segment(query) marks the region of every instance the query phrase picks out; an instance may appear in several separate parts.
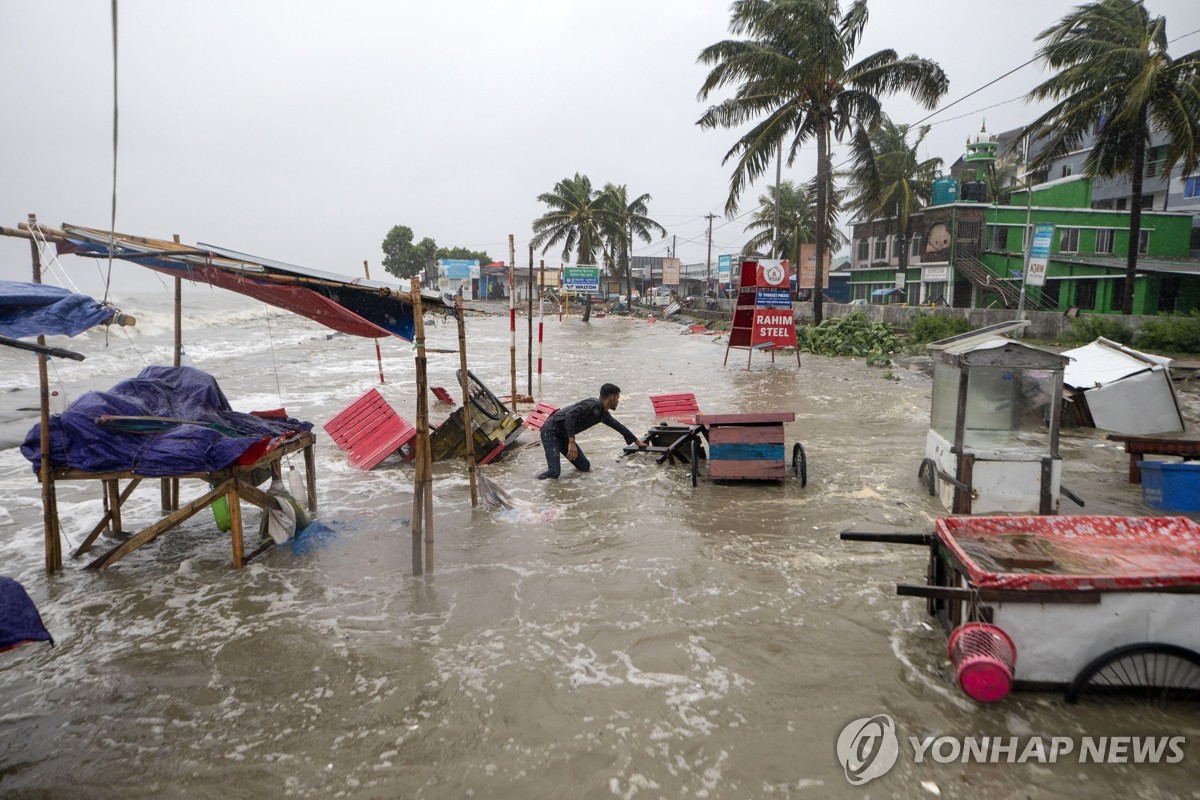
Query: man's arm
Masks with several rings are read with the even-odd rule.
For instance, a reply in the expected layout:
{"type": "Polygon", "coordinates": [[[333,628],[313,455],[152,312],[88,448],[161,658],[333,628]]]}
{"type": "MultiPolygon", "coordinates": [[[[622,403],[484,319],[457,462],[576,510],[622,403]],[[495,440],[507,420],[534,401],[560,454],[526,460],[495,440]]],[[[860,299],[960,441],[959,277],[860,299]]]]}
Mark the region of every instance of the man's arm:
{"type": "Polygon", "coordinates": [[[635,444],[641,449],[645,448],[646,444],[637,438],[633,433],[617,420],[606,410],[600,421],[606,425],[621,434],[624,438],[626,444],[635,444]]]}

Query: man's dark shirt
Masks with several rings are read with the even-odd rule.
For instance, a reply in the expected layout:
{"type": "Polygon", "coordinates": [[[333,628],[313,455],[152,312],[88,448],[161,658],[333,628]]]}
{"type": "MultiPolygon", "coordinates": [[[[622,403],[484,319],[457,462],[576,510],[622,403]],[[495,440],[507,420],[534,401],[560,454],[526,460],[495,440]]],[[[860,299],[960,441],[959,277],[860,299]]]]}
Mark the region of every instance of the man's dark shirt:
{"type": "Polygon", "coordinates": [[[634,442],[637,437],[611,415],[599,398],[589,398],[577,402],[556,411],[548,417],[542,428],[543,434],[548,432],[562,436],[568,439],[600,423],[604,424],[621,434],[627,444],[634,442]]]}

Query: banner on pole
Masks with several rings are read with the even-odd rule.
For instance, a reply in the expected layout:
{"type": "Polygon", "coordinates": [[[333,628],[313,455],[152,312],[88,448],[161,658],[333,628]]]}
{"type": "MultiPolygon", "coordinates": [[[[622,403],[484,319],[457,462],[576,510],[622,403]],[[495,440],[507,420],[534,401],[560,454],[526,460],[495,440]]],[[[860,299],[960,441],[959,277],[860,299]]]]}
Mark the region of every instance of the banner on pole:
{"type": "Polygon", "coordinates": [[[680,260],[675,258],[664,258],[662,265],[662,283],[667,285],[678,286],[680,279],[680,260]]]}
{"type": "Polygon", "coordinates": [[[1050,223],[1039,223],[1035,225],[1033,237],[1030,248],[1030,254],[1024,280],[1026,285],[1041,287],[1045,282],[1053,235],[1054,225],[1050,223]]]}
{"type": "Polygon", "coordinates": [[[564,267],[562,273],[562,286],[564,291],[575,292],[599,292],[600,267],[576,267],[564,267]]]}

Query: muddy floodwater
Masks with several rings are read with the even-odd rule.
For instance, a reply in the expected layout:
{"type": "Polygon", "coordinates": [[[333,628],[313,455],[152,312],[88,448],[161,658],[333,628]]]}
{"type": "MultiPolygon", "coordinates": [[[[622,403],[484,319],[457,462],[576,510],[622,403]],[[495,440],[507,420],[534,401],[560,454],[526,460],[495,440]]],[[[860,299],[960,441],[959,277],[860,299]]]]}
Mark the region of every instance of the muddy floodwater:
{"type": "MultiPolygon", "coordinates": [[[[839,541],[843,528],[929,532],[941,508],[916,479],[928,428],[931,382],[921,371],[866,366],[863,359],[756,357],[748,371],[741,351],[723,368],[724,344],[671,323],[607,317],[584,323],[547,317],[541,398],[559,406],[596,393],[603,381],[623,389],[616,417],[641,436],[654,422],[648,392],[692,391],[704,412],[795,411],[785,439],[806,449],[808,484],[714,484],[643,455],[621,459],[621,437],[601,425],[578,437],[594,471],[540,482],[541,448],[528,448],[485,470],[519,502],[512,513],[471,510],[465,463],[435,464],[436,567],[421,579],[410,574],[411,466],[393,459],[368,472],[356,470],[323,433],[317,448],[320,529],[233,571],[228,540],[206,512],[99,574],[70,559],[60,575],[43,575],[40,492],[29,465],[13,445],[35,419],[37,364],[28,354],[4,353],[0,421],[9,438],[0,454],[0,572],[25,584],[56,641],[0,654],[0,796],[7,798],[639,798],[1064,798],[1200,798],[1200,718],[1188,710],[1065,704],[1059,694],[1018,693],[993,706],[970,702],[956,685],[942,633],[919,600],[896,597],[895,583],[925,581],[925,548],[839,541]],[[916,762],[909,737],[1186,736],[1179,763],[1008,763],[916,762]],[[880,714],[894,718],[901,746],[894,769],[868,784],[850,785],[835,749],[847,723],[880,714]]],[[[196,366],[212,373],[238,411],[279,407],[318,426],[378,382],[374,345],[216,291],[185,292],[185,345],[196,366]]],[[[92,332],[69,342],[89,360],[53,363],[56,404],[170,361],[169,295],[127,300],[140,325],[129,337],[92,332]]],[[[1126,455],[1096,431],[1074,429],[1063,433],[1064,482],[1088,503],[1083,510],[1064,500],[1063,513],[1149,515],[1138,488],[1126,483],[1126,455]]],[[[470,318],[467,349],[473,371],[498,394],[509,394],[507,314],[470,318]]],[[[58,500],[70,551],[100,518],[97,486],[62,484],[58,500]]],[[[398,340],[383,343],[386,398],[405,416],[414,419],[412,349],[398,340]]],[[[146,526],[160,515],[157,484],[146,485],[125,506],[126,528],[146,526]]],[[[431,383],[454,389],[457,353],[430,354],[431,383]]],[[[440,323],[429,331],[430,347],[455,348],[454,326],[440,323]]],[[[519,390],[526,391],[525,319],[519,319],[519,390]]],[[[257,544],[257,510],[245,505],[249,548],[257,544]]],[[[184,502],[208,488],[183,483],[184,502]]],[[[1196,394],[1184,393],[1193,425],[1196,394]]]]}

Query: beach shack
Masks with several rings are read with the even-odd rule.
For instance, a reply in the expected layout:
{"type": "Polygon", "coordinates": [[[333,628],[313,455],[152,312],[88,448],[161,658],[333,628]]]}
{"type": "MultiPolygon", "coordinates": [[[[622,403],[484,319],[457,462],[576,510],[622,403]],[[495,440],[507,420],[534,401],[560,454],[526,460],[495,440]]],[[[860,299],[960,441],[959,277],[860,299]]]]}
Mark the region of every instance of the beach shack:
{"type": "Polygon", "coordinates": [[[1026,320],[992,326],[928,345],[934,364],[931,421],[925,453],[918,472],[924,486],[954,514],[1028,513],[1053,514],[1058,512],[1060,492],[1083,504],[1061,485],[1061,459],[1058,446],[1063,375],[1067,357],[1010,338],[1004,335],[1029,324],[1026,320]]]}

